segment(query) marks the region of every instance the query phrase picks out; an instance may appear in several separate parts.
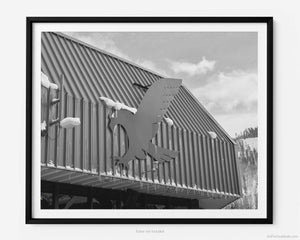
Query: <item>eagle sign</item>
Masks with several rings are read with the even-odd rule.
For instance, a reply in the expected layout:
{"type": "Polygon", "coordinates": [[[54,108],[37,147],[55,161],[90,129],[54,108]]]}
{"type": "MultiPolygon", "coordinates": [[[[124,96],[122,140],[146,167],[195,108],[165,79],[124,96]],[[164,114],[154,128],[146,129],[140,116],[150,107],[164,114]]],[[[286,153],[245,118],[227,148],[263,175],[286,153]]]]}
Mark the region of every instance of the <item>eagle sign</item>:
{"type": "Polygon", "coordinates": [[[174,159],[178,155],[178,151],[169,150],[158,146],[152,143],[152,140],[156,135],[158,131],[159,125],[167,111],[167,110],[175,96],[179,90],[182,80],[176,79],[162,78],[153,83],[146,92],[135,114],[127,110],[121,109],[115,117],[111,117],[109,124],[110,129],[113,131],[115,126],[119,124],[123,126],[127,134],[129,143],[127,152],[121,157],[114,156],[113,158],[116,164],[121,165],[128,169],[128,163],[133,159],[144,160],[148,154],[156,161],[160,162],[160,163],[174,159]]]}

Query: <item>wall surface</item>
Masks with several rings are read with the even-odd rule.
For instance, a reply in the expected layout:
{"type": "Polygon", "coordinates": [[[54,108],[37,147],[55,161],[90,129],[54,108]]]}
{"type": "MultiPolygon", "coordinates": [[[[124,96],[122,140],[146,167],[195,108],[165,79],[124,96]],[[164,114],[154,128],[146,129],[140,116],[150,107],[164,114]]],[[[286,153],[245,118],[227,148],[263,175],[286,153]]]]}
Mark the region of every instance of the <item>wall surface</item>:
{"type": "Polygon", "coordinates": [[[157,0],[149,1],[98,1],[60,1],[56,0],[43,2],[27,0],[29,1],[7,1],[1,5],[1,56],[1,109],[3,114],[0,119],[2,136],[1,141],[1,156],[2,170],[0,175],[1,183],[1,235],[11,239],[84,239],[88,236],[93,239],[181,239],[187,236],[198,236],[202,239],[270,239],[286,235],[300,237],[300,195],[298,183],[299,179],[299,143],[298,138],[300,131],[298,127],[300,119],[299,106],[299,78],[300,72],[298,54],[300,52],[299,1],[263,1],[259,0],[243,1],[234,0],[222,1],[161,1],[157,0]],[[274,120],[274,224],[270,225],[218,226],[213,225],[197,226],[99,226],[95,225],[85,226],[36,226],[24,224],[25,214],[24,204],[25,192],[25,53],[25,16],[103,16],[109,16],[134,15],[138,16],[143,15],[222,16],[260,16],[270,15],[274,16],[274,120]],[[145,230],[160,230],[146,233],[145,230]]]}

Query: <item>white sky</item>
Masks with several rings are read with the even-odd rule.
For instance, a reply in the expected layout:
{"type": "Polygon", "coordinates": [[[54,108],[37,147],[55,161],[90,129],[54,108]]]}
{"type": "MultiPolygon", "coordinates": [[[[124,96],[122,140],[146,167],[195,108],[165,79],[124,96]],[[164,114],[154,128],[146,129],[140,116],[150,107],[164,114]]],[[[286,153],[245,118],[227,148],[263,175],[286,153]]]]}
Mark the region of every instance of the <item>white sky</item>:
{"type": "Polygon", "coordinates": [[[85,32],[69,32],[68,35],[124,58],[169,77],[182,78],[183,82],[216,119],[228,133],[232,136],[244,130],[245,128],[257,126],[257,33],[253,32],[219,32],[178,33],[166,32],[162,33],[136,32],[109,33],[101,32],[95,32],[91,33],[85,32]]]}

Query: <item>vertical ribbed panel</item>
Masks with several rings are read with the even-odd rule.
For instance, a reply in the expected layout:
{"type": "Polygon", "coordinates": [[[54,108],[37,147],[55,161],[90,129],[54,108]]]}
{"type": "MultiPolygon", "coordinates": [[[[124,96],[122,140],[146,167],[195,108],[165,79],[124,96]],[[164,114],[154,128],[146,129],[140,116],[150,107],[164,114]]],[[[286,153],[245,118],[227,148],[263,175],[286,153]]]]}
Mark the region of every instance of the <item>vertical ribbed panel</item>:
{"type": "MultiPolygon", "coordinates": [[[[71,129],[65,129],[54,126],[50,127],[49,132],[49,137],[42,137],[42,154],[41,162],[60,167],[94,173],[104,173],[110,175],[122,175],[137,179],[155,182],[155,179],[161,183],[166,184],[175,184],[181,186],[200,189],[213,190],[221,192],[238,193],[239,189],[238,181],[237,168],[234,156],[234,147],[228,143],[186,130],[175,127],[170,127],[164,122],[160,123],[158,133],[152,142],[161,147],[178,151],[178,157],[172,161],[163,163],[158,165],[158,169],[154,170],[153,159],[147,156],[146,160],[134,160],[130,162],[130,168],[127,173],[115,166],[113,160],[113,156],[120,156],[124,155],[128,148],[128,141],[126,133],[123,127],[117,126],[112,133],[108,126],[109,122],[109,116],[112,114],[111,109],[107,109],[101,101],[94,103],[65,94],[62,109],[62,118],[67,117],[79,117],[81,120],[81,125],[71,129]]],[[[58,115],[58,107],[54,107],[51,111],[50,118],[55,119],[58,115]]],[[[42,120],[45,119],[45,112],[46,104],[42,104],[42,120]]],[[[42,88],[43,99],[47,98],[48,91],[42,88]]]]}

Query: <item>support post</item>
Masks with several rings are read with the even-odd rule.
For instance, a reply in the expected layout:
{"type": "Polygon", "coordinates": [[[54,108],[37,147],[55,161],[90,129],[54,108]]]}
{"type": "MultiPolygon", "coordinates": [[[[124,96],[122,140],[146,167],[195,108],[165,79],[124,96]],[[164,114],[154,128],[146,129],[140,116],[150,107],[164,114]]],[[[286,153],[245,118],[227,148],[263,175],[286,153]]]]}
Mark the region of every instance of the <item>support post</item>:
{"type": "Polygon", "coordinates": [[[87,198],[88,209],[93,209],[93,189],[94,188],[90,187],[88,193],[88,200],[87,198]]]}
{"type": "Polygon", "coordinates": [[[59,201],[58,203],[59,197],[59,187],[58,183],[54,183],[53,186],[53,208],[55,209],[59,209],[59,201]]]}

